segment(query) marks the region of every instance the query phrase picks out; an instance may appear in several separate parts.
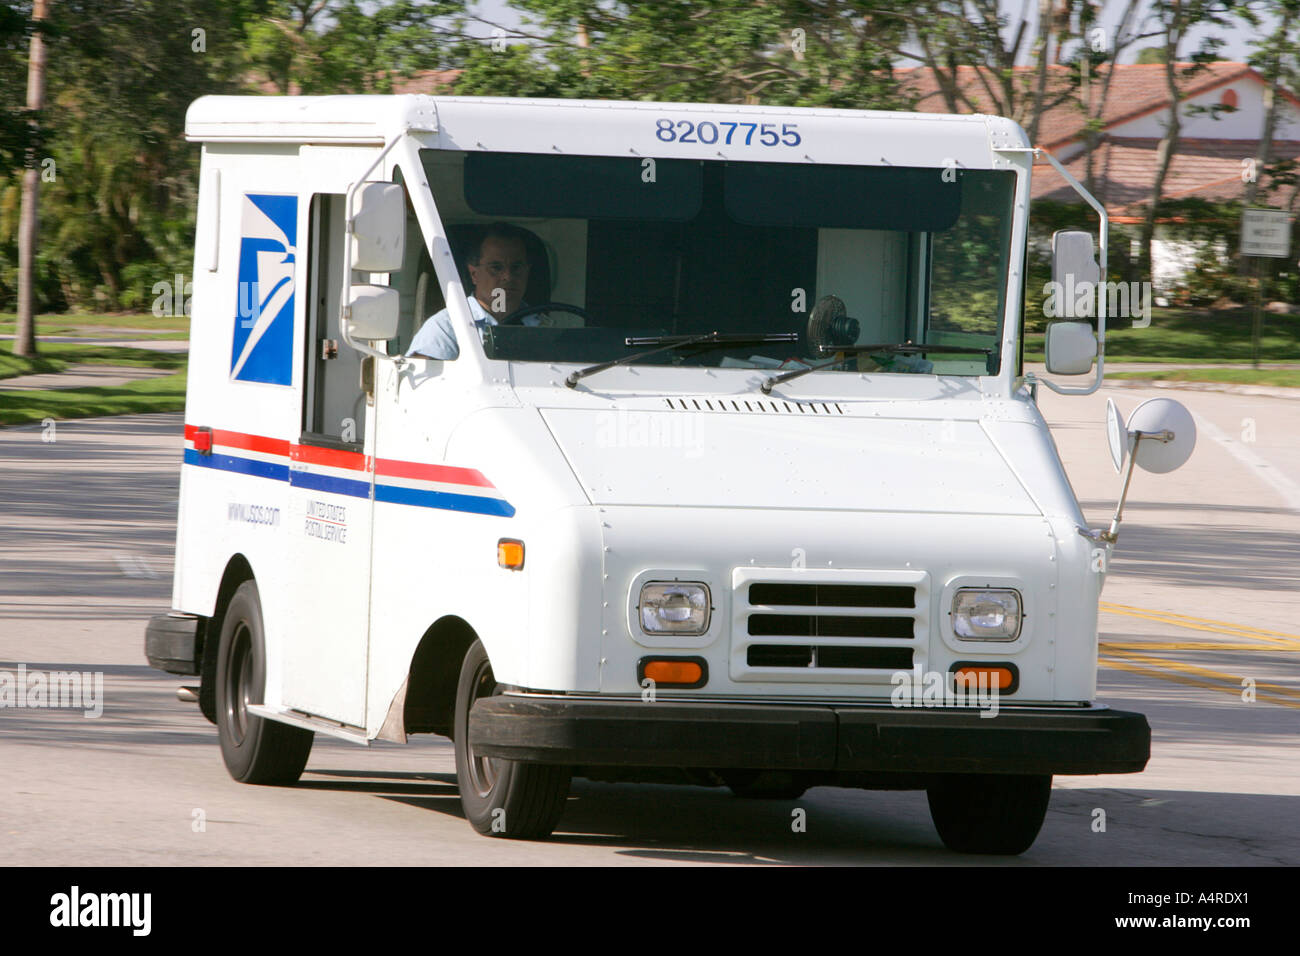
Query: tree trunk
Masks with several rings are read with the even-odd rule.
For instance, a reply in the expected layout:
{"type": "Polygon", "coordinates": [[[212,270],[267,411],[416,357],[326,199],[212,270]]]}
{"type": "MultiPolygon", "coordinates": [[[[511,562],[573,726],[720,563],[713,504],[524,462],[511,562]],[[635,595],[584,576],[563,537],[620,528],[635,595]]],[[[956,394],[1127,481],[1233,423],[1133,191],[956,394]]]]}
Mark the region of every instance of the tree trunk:
{"type": "MultiPolygon", "coordinates": [[[[1114,42],[1109,44],[1110,61],[1106,65],[1105,79],[1101,79],[1101,95],[1096,97],[1096,107],[1093,107],[1091,87],[1088,92],[1088,101],[1084,105],[1083,114],[1090,120],[1096,120],[1099,125],[1106,120],[1106,100],[1110,99],[1110,82],[1115,76],[1115,66],[1119,61],[1119,54],[1133,41],[1128,31],[1139,0],[1128,0],[1114,35],[1114,42]]],[[[1097,195],[1095,165],[1096,149],[1105,131],[1089,129],[1084,136],[1084,184],[1090,193],[1097,195]]],[[[1101,203],[1106,203],[1105,196],[1097,196],[1101,203]]]]}
{"type": "Polygon", "coordinates": [[[1163,136],[1158,147],[1156,176],[1153,184],[1151,200],[1145,215],[1140,235],[1140,271],[1150,279],[1152,269],[1152,253],[1151,248],[1158,208],[1163,192],[1164,185],[1178,144],[1181,122],[1179,111],[1181,99],[1177,83],[1177,49],[1180,32],[1171,32],[1166,42],[1166,59],[1164,69],[1170,104],[1170,116],[1163,136]]]}
{"type": "MultiPolygon", "coordinates": [[[[1255,202],[1260,180],[1270,159],[1272,143],[1276,127],[1279,99],[1278,94],[1282,70],[1281,53],[1279,47],[1275,46],[1268,84],[1264,93],[1265,114],[1255,159],[1255,177],[1246,183],[1244,205],[1249,206],[1255,202]]],[[[1275,44],[1284,43],[1290,31],[1295,13],[1288,5],[1274,35],[1275,44]]]]}
{"type": "MultiPolygon", "coordinates": [[[[33,275],[38,226],[39,165],[36,153],[39,128],[37,120],[33,118],[30,123],[31,140],[27,152],[27,161],[23,176],[18,243],[18,283],[16,336],[13,349],[16,356],[33,357],[37,351],[34,321],[34,288],[33,275]]],[[[44,103],[45,46],[40,26],[47,16],[47,0],[34,0],[32,18],[36,27],[30,40],[27,97],[27,108],[32,111],[42,110],[44,103]]]]}
{"type": "Polygon", "coordinates": [[[1037,62],[1031,113],[1027,131],[1030,145],[1038,145],[1038,133],[1043,106],[1048,73],[1048,62],[1052,22],[1052,0],[1039,0],[1039,34],[1036,47],[1037,62]]]}

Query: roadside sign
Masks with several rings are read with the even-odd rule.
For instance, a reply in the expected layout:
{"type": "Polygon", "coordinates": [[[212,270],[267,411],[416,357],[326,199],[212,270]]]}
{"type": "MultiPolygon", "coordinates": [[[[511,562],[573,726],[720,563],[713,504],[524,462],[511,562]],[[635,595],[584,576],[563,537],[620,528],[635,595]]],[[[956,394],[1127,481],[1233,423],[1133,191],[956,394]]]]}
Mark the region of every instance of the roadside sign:
{"type": "Polygon", "coordinates": [[[1290,250],[1290,213],[1286,210],[1266,208],[1247,208],[1242,210],[1240,251],[1242,255],[1281,258],[1288,258],[1290,250]]]}

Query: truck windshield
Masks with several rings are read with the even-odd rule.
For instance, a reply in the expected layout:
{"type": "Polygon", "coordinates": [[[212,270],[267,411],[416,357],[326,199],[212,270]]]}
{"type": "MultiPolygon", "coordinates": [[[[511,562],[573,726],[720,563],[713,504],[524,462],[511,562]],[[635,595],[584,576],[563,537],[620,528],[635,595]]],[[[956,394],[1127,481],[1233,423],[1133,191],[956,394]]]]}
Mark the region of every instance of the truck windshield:
{"type": "MultiPolygon", "coordinates": [[[[421,157],[466,288],[498,322],[482,327],[487,357],[515,361],[605,363],[624,358],[654,338],[718,333],[736,338],[720,347],[653,350],[637,363],[757,368],[783,372],[813,365],[829,370],[980,375],[997,373],[1007,284],[1015,173],[1000,171],[466,152],[425,149],[421,157]],[[526,288],[514,291],[512,311],[503,310],[487,269],[476,268],[486,236],[501,236],[501,223],[524,251],[526,288]],[[853,348],[874,343],[949,346],[937,350],[853,348]],[[473,262],[484,289],[476,288],[468,264],[473,262]]],[[[402,338],[444,306],[433,282],[433,294],[421,291],[402,338]]],[[[394,277],[400,286],[416,282],[409,275],[394,277]]]]}

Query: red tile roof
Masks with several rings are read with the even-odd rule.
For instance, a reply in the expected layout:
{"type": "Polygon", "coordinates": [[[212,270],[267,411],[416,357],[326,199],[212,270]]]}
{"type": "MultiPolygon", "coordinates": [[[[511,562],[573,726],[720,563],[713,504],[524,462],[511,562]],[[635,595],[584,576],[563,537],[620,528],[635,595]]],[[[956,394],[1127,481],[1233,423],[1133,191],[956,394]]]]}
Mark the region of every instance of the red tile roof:
{"type": "MultiPolygon", "coordinates": [[[[1135,216],[1138,207],[1150,201],[1156,172],[1157,138],[1116,137],[1104,132],[1128,121],[1168,107],[1163,64],[1116,66],[1102,118],[1104,128],[1093,160],[1095,194],[1113,216],[1135,216]]],[[[1198,197],[1213,200],[1241,199],[1243,192],[1243,161],[1255,158],[1257,140],[1180,139],[1163,191],[1166,198],[1198,197]]],[[[1052,151],[1082,137],[1086,118],[1079,92],[1068,93],[1071,67],[1050,66],[1046,101],[1061,100],[1045,111],[1039,126],[1037,144],[1052,151]]],[[[958,85],[978,112],[1019,113],[1010,117],[1027,125],[1026,112],[1032,100],[1033,67],[1017,67],[1014,76],[1016,96],[1011,112],[992,98],[973,67],[958,68],[958,85]]],[[[1180,83],[1184,97],[1191,97],[1247,77],[1263,85],[1264,79],[1247,64],[1217,61],[1180,83]]],[[[903,89],[920,95],[916,108],[924,112],[949,113],[934,74],[926,67],[898,71],[903,89]]],[[[1032,196],[1073,203],[1078,197],[1052,167],[1044,162],[1034,167],[1032,196]]],[[[1300,158],[1300,141],[1274,141],[1273,159],[1300,158]]],[[[1082,154],[1064,164],[1071,174],[1085,184],[1085,158],[1082,154]]],[[[1091,94],[1098,97],[1104,74],[1092,77],[1091,94]]],[[[1285,199],[1272,198],[1269,202],[1290,201],[1291,189],[1283,189],[1285,199]]],[[[1286,98],[1300,107],[1300,99],[1285,91],[1286,98]]],[[[1005,94],[994,84],[998,98],[1005,94]]]]}
{"type": "MultiPolygon", "coordinates": [[[[1253,140],[1188,139],[1180,141],[1164,185],[1164,198],[1171,199],[1194,197],[1217,201],[1241,199],[1244,191],[1243,171],[1247,168],[1245,162],[1254,158],[1257,146],[1253,140]]],[[[1112,216],[1129,216],[1137,214],[1139,206],[1149,201],[1157,169],[1156,158],[1159,140],[1152,138],[1123,138],[1111,137],[1098,144],[1094,158],[1094,193],[1112,216]]],[[[1044,161],[1033,167],[1032,197],[1069,202],[1077,200],[1077,195],[1051,166],[1044,161]]],[[[1273,159],[1300,159],[1300,141],[1273,141],[1273,159]]],[[[1063,164],[1085,186],[1085,159],[1082,154],[1063,164]]],[[[1290,189],[1284,186],[1282,193],[1285,198],[1266,200],[1271,203],[1290,201],[1290,189]]],[[[1266,188],[1271,182],[1265,174],[1260,186],[1266,188]]],[[[1262,189],[1257,201],[1266,201],[1262,189]]]]}
{"type": "MultiPolygon", "coordinates": [[[[1162,64],[1127,64],[1116,66],[1101,120],[1107,128],[1163,108],[1168,101],[1162,64]]],[[[1080,93],[1076,91],[1045,112],[1040,122],[1037,145],[1053,149],[1078,138],[1087,120],[1080,93]]],[[[1180,83],[1184,96],[1194,95],[1248,76],[1263,84],[1263,78],[1247,64],[1233,62],[1215,62],[1180,83]]],[[[921,96],[915,108],[921,112],[950,113],[935,76],[929,68],[918,67],[895,71],[901,78],[900,89],[921,96]]],[[[958,67],[958,86],[975,107],[974,112],[999,112],[998,102],[990,96],[974,67],[958,67]]],[[[1010,116],[1026,125],[1035,75],[1033,67],[1017,67],[1014,76],[1016,115],[1010,116]]],[[[1049,66],[1046,101],[1050,103],[1068,92],[1072,67],[1049,66]]],[[[1090,90],[1092,97],[1099,98],[1105,73],[1099,73],[1091,78],[1090,90]]],[[[1001,88],[989,81],[995,93],[1001,98],[1001,88]]],[[[1191,68],[1191,63],[1179,63],[1179,69],[1191,68]]],[[[1300,105],[1300,101],[1287,93],[1288,98],[1300,105]]]]}

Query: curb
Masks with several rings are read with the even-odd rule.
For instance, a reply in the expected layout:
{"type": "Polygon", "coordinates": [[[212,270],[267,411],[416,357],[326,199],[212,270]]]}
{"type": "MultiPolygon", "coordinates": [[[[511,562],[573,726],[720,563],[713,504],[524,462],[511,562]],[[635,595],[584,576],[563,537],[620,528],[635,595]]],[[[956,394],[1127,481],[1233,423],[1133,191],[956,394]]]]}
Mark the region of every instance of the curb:
{"type": "Polygon", "coordinates": [[[1103,387],[1128,388],[1149,388],[1200,391],[1219,392],[1232,394],[1300,400],[1300,387],[1266,386],[1259,386],[1230,383],[1175,381],[1148,379],[1112,379],[1108,378],[1103,381],[1103,387]]]}

